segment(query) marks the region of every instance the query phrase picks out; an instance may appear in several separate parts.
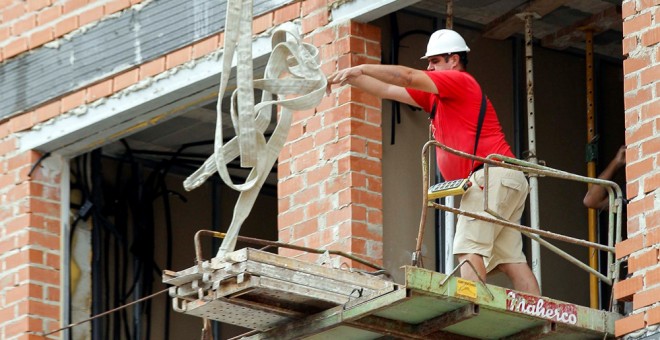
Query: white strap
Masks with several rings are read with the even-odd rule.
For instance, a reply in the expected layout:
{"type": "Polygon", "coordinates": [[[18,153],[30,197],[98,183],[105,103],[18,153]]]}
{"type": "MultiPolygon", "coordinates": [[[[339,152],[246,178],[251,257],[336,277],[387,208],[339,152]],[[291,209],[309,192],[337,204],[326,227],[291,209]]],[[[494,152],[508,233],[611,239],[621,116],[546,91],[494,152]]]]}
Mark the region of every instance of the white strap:
{"type": "Polygon", "coordinates": [[[230,188],[241,192],[235,207],[231,224],[216,256],[222,259],[226,253],[234,250],[240,227],[249,214],[261,188],[279,155],[288,135],[292,120],[292,111],[309,109],[317,106],[324,94],[327,81],[320,69],[317,48],[301,41],[297,26],[291,23],[287,23],[274,30],[271,40],[273,48],[264,72],[264,79],[253,80],[252,45],[252,0],[228,0],[221,81],[218,95],[216,132],[214,150],[214,154],[206,160],[202,166],[184,181],[184,188],[189,191],[199,186],[217,171],[223,180],[230,188]],[[221,104],[227,85],[236,48],[237,48],[237,89],[232,93],[230,113],[236,136],[223,145],[221,104]],[[244,184],[233,184],[226,165],[240,155],[241,166],[252,168],[244,184]],[[270,122],[275,104],[281,107],[279,120],[270,138],[267,142],[264,133],[270,122]],[[254,104],[254,88],[263,90],[260,103],[254,104]]]}

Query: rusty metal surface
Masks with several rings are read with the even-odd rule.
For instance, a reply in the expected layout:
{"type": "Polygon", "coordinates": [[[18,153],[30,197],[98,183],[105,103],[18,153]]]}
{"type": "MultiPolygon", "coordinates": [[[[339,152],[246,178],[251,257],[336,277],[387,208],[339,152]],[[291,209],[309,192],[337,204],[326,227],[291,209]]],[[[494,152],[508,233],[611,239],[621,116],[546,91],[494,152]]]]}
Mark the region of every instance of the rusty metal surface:
{"type": "MultiPolygon", "coordinates": [[[[422,197],[423,206],[420,221],[416,248],[413,254],[412,266],[420,266],[417,260],[421,258],[421,247],[426,221],[427,208],[431,207],[456,214],[463,215],[519,230],[527,235],[538,235],[582,246],[589,247],[614,254],[614,244],[621,241],[621,230],[622,192],[619,186],[611,181],[577,175],[545,166],[501,155],[494,154],[484,158],[450,148],[436,141],[432,140],[426,143],[422,150],[422,178],[424,191],[422,197]],[[497,166],[520,171],[525,173],[586,183],[590,183],[604,186],[607,190],[609,195],[610,208],[608,229],[609,239],[608,245],[603,245],[555,233],[542,229],[535,229],[496,218],[491,218],[429,201],[427,193],[429,185],[428,155],[431,145],[456,155],[484,163],[485,181],[484,186],[485,190],[484,205],[485,211],[490,211],[487,201],[488,175],[489,166],[497,166]],[[616,226],[614,222],[616,217],[616,226]]],[[[611,285],[618,280],[619,269],[621,260],[613,260],[613,256],[608,256],[608,276],[599,273],[583,263],[540,238],[535,238],[542,244],[585,271],[595,275],[602,281],[611,285]]]]}
{"type": "Polygon", "coordinates": [[[216,258],[209,261],[199,259],[193,267],[178,272],[164,271],[163,282],[173,285],[170,292],[175,310],[182,313],[232,324],[256,330],[264,331],[278,325],[342,305],[347,308],[363,301],[388,293],[396,289],[396,285],[389,281],[360,273],[326,267],[276,255],[271,253],[246,248],[226,254],[224,261],[216,258]]]}

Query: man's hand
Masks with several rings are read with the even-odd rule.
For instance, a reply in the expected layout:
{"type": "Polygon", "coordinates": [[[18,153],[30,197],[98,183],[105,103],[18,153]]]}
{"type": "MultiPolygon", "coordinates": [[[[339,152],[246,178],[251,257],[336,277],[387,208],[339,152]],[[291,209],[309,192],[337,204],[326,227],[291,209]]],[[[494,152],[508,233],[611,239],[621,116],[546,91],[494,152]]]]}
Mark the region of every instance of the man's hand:
{"type": "Polygon", "coordinates": [[[624,145],[625,146],[621,146],[614,159],[619,167],[623,166],[626,164],[626,160],[625,156],[626,146],[624,145]]]}
{"type": "Polygon", "coordinates": [[[331,86],[334,84],[338,84],[341,86],[349,84],[352,79],[360,76],[363,74],[360,66],[355,66],[338,71],[333,74],[327,78],[326,94],[330,95],[331,91],[331,86]]]}

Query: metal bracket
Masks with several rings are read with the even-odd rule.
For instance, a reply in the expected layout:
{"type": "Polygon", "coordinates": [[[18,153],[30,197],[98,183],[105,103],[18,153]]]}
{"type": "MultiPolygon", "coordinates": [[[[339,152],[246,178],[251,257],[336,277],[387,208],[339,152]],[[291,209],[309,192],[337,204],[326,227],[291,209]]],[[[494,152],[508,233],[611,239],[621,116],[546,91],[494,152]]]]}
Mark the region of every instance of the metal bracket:
{"type": "Polygon", "coordinates": [[[486,282],[485,281],[479,274],[471,262],[467,260],[463,260],[459,265],[455,267],[452,271],[444,280],[440,282],[439,286],[441,287],[445,285],[449,278],[454,275],[456,271],[466,263],[468,263],[480,281],[483,286],[489,294],[491,298],[491,300],[494,300],[494,296],[493,294],[487,286],[486,282]]]}

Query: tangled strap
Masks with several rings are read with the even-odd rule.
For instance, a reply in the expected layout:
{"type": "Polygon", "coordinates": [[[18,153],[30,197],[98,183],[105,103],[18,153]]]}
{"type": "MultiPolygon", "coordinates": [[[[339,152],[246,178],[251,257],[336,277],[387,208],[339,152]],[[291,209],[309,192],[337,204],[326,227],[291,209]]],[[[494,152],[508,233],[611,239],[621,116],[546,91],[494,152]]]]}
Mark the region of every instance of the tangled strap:
{"type": "Polygon", "coordinates": [[[274,30],[272,37],[272,52],[265,69],[263,79],[253,80],[252,43],[252,0],[229,0],[227,10],[222,72],[217,104],[217,117],[214,152],[199,169],[184,181],[184,188],[189,191],[199,186],[217,171],[225,184],[240,193],[227,234],[221,245],[216,257],[222,260],[226,253],[234,250],[240,227],[249,214],[260,190],[275,162],[286,140],[292,121],[292,111],[305,110],[317,106],[323,96],[327,82],[325,75],[321,72],[318,59],[318,50],[312,45],[302,42],[296,25],[287,22],[274,30]],[[237,53],[237,89],[232,92],[230,110],[236,136],[223,145],[221,104],[227,86],[232,62],[235,52],[237,53]],[[228,173],[227,164],[240,156],[242,167],[252,168],[244,184],[234,184],[228,173]],[[277,104],[281,107],[279,120],[270,138],[267,142],[264,133],[270,122],[273,109],[277,104]],[[254,99],[254,88],[262,89],[262,100],[255,105],[254,99]]]}

